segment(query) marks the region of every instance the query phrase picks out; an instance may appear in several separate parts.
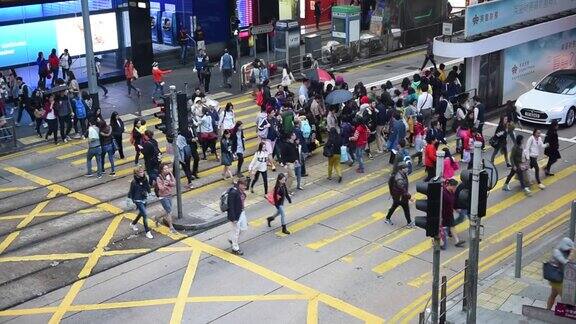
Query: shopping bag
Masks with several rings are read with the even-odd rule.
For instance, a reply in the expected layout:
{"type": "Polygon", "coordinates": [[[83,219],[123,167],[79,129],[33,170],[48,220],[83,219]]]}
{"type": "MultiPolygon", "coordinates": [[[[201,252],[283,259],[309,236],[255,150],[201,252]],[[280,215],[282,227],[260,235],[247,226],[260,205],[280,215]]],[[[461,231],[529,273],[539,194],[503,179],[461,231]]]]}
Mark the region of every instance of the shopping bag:
{"type": "Polygon", "coordinates": [[[239,229],[242,231],[246,231],[248,228],[247,218],[245,212],[243,211],[240,216],[238,222],[239,229]]]}
{"type": "Polygon", "coordinates": [[[340,149],[340,163],[347,163],[350,159],[348,152],[348,150],[347,146],[343,145],[342,145],[340,149]]]}

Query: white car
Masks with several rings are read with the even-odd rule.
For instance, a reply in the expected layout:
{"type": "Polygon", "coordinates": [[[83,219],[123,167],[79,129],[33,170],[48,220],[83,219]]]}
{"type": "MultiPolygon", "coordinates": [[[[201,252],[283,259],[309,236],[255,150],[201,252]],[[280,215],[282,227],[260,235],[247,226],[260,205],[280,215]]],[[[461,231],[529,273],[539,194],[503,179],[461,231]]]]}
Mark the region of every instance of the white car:
{"type": "Polygon", "coordinates": [[[541,124],[550,124],[553,120],[557,120],[559,124],[569,127],[574,124],[576,112],[576,70],[572,69],[568,70],[559,70],[552,73],[543,78],[538,84],[533,83],[535,88],[520,96],[515,103],[517,116],[522,121],[541,124]]]}

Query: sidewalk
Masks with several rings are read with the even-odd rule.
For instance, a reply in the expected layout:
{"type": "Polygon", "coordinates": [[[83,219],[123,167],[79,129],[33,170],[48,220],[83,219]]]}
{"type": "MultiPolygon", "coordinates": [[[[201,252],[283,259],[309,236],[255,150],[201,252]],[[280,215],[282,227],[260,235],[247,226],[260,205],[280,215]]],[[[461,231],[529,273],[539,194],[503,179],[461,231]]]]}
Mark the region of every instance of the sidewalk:
{"type": "MultiPolygon", "coordinates": [[[[547,321],[542,321],[532,318],[523,315],[523,306],[527,305],[539,308],[545,309],[550,291],[550,286],[547,280],[543,279],[542,264],[550,259],[552,250],[560,239],[566,235],[562,229],[548,237],[531,251],[524,247],[526,257],[523,258],[523,264],[521,272],[521,278],[515,278],[515,265],[513,260],[501,270],[478,282],[477,321],[481,323],[550,323],[547,321]]],[[[466,312],[462,311],[461,293],[447,302],[447,308],[455,307],[447,313],[447,323],[466,323],[466,312]]],[[[570,319],[554,316],[550,311],[550,320],[554,323],[574,323],[570,319]]]]}

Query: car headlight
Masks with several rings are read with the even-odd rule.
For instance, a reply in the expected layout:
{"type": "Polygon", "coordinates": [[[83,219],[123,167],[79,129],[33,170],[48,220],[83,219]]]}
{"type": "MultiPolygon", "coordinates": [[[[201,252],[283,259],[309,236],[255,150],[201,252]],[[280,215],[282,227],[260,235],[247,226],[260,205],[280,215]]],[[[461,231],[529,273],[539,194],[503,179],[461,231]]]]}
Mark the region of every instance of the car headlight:
{"type": "Polygon", "coordinates": [[[521,109],[523,108],[523,104],[522,103],[518,98],[515,103],[516,110],[517,109],[521,109]]]}

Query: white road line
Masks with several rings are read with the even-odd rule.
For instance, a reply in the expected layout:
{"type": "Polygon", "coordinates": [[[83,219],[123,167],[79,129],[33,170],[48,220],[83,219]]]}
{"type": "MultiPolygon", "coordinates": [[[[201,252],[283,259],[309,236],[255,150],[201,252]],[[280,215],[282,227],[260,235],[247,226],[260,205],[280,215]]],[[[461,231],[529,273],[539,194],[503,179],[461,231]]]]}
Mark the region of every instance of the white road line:
{"type": "MultiPolygon", "coordinates": [[[[569,139],[570,138],[559,137],[559,140],[571,143],[576,144],[576,137],[569,139]]],[[[519,131],[525,133],[532,134],[533,132],[533,130],[525,129],[517,127],[516,126],[515,131],[519,131]]],[[[486,125],[497,127],[498,125],[494,123],[489,122],[485,122],[485,126],[486,125]]],[[[542,136],[545,136],[545,134],[542,134],[542,136]]]]}
{"type": "MultiPolygon", "coordinates": [[[[367,84],[364,86],[368,89],[373,86],[379,86],[387,81],[391,81],[393,83],[397,81],[400,81],[406,77],[412,77],[414,74],[420,72],[417,70],[411,72],[405,73],[401,75],[395,76],[391,78],[384,79],[367,84]]],[[[444,63],[446,66],[458,64],[463,62],[463,59],[455,59],[444,63]]],[[[428,68],[432,67],[432,65],[428,67],[428,68]]]]}

